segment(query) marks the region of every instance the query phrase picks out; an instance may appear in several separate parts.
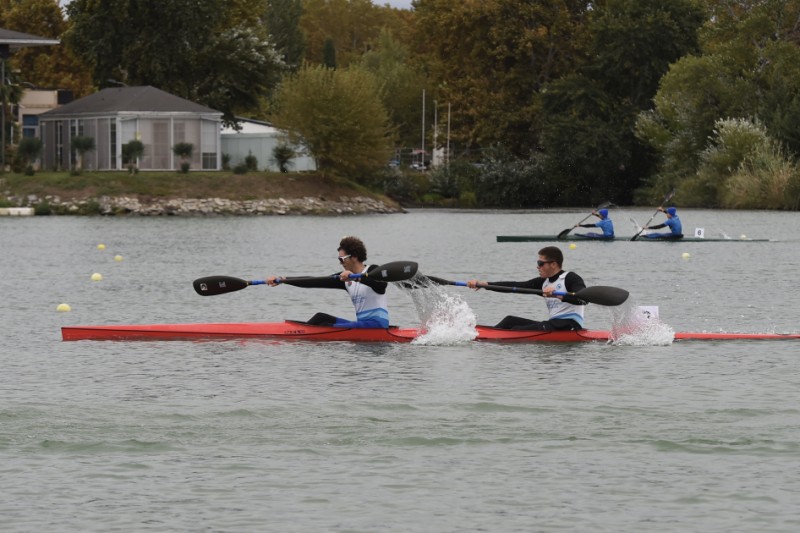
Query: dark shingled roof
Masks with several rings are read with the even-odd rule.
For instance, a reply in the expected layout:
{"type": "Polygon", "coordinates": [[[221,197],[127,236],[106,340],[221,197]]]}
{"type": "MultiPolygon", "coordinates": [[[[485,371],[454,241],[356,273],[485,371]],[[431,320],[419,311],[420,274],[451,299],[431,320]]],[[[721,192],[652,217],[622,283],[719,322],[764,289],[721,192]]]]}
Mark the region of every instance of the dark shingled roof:
{"type": "Polygon", "coordinates": [[[33,46],[53,45],[61,43],[58,39],[53,39],[0,28],[0,55],[6,56],[9,50],[16,50],[24,47],[33,46]]]}
{"type": "Polygon", "coordinates": [[[151,86],[137,86],[131,87],[107,88],[58,108],[40,114],[39,118],[51,118],[65,116],[111,114],[122,112],[154,112],[206,114],[223,114],[215,110],[171,94],[151,86]]]}

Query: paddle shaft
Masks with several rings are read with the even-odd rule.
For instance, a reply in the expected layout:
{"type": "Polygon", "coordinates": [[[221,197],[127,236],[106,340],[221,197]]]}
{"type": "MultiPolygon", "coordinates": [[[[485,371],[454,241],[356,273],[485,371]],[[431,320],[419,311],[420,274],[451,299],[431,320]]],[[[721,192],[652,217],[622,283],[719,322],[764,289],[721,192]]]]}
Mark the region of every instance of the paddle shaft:
{"type": "MultiPolygon", "coordinates": [[[[587,302],[605,306],[615,306],[620,305],[626,301],[630,293],[622,288],[603,286],[593,286],[574,292],[568,292],[558,291],[553,293],[553,296],[574,296],[587,302]]],[[[478,287],[496,292],[543,295],[543,291],[538,289],[486,284],[478,287]]],[[[425,276],[431,281],[436,284],[443,285],[468,286],[467,282],[461,281],[453,281],[431,276],[425,276]]]]}
{"type": "Polygon", "coordinates": [[[658,207],[650,218],[646,223],[631,239],[631,241],[637,240],[641,233],[647,228],[654,218],[667,202],[673,197],[676,191],[673,188],[664,198],[660,206],[658,207]]]}
{"type": "MultiPolygon", "coordinates": [[[[195,280],[193,284],[195,291],[202,296],[209,296],[238,291],[252,285],[262,285],[267,284],[267,280],[248,280],[227,276],[210,276],[195,280]]],[[[418,263],[409,261],[397,261],[378,266],[367,273],[349,274],[349,279],[359,279],[363,278],[374,279],[378,281],[391,282],[407,280],[414,276],[418,269],[418,263]]],[[[316,278],[311,277],[295,278],[304,280],[327,279],[339,276],[335,275],[316,278]]]]}

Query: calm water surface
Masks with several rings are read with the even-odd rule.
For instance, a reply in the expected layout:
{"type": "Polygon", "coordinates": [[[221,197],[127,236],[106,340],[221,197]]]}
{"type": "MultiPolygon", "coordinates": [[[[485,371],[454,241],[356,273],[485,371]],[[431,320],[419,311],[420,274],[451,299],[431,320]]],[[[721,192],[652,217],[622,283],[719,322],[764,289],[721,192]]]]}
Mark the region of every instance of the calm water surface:
{"type": "MultiPolygon", "coordinates": [[[[336,247],[343,234],[363,237],[372,261],[417,260],[424,272],[452,279],[528,279],[540,243],[496,243],[499,234],[555,234],[586,216],[586,212],[446,212],[422,210],[403,215],[338,218],[218,218],[212,219],[0,218],[0,476],[0,530],[7,532],[52,531],[299,531],[609,531],[749,531],[796,532],[800,527],[800,342],[684,342],[665,346],[456,344],[452,345],[369,345],[292,342],[60,342],[61,325],[306,319],[318,310],[350,317],[353,309],[341,291],[257,287],[206,299],[193,293],[191,280],[216,273],[256,279],[269,275],[323,275],[337,271],[336,247]],[[71,304],[71,313],[55,312],[61,302],[71,304]]],[[[681,210],[685,228],[705,227],[706,234],[776,238],[769,243],[582,243],[566,252],[565,268],[578,271],[588,283],[625,287],[636,304],[659,306],[662,321],[677,331],[799,332],[797,213],[681,210]]],[[[508,313],[544,316],[542,300],[452,287],[446,291],[472,308],[479,323],[494,323],[508,313]]],[[[414,303],[401,291],[392,288],[392,323],[409,326],[418,324],[414,303]]],[[[612,211],[620,236],[634,233],[628,217],[646,221],[652,209],[612,211]]],[[[608,328],[613,320],[607,308],[589,306],[589,327],[608,328]]]]}

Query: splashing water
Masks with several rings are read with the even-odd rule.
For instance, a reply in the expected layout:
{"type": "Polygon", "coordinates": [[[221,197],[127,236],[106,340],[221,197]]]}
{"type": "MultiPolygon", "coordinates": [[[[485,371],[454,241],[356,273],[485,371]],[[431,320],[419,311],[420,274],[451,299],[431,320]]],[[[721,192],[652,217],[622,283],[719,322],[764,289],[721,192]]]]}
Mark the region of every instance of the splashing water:
{"type": "Polygon", "coordinates": [[[412,279],[409,284],[399,287],[410,296],[415,306],[417,314],[420,320],[420,328],[424,333],[412,341],[413,344],[430,345],[448,345],[459,344],[473,340],[477,335],[476,325],[478,320],[470,307],[459,297],[450,295],[440,286],[432,283],[426,278],[418,276],[412,279]]]}
{"type": "Polygon", "coordinates": [[[639,306],[629,300],[623,305],[611,308],[613,316],[613,320],[610,335],[613,343],[617,345],[634,346],[667,346],[673,342],[675,333],[673,329],[658,318],[649,316],[641,312],[639,306]]]}

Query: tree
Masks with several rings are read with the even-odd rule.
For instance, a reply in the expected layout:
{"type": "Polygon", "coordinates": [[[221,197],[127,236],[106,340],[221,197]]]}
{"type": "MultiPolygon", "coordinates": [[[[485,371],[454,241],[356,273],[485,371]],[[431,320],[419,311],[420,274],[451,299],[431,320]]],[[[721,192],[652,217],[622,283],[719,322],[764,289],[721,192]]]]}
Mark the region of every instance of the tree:
{"type": "Polygon", "coordinates": [[[190,159],[192,155],[194,146],[192,143],[180,142],[175,144],[172,148],[173,154],[181,158],[181,171],[184,173],[188,172],[190,165],[188,159],[190,159]]]}
{"type": "Polygon", "coordinates": [[[659,157],[659,170],[642,193],[653,199],[664,188],[695,179],[703,152],[707,147],[717,121],[725,118],[761,119],[770,137],[793,151],[787,155],[797,157],[798,139],[795,122],[800,119],[799,82],[797,78],[800,51],[795,23],[800,12],[800,3],[796,0],[755,0],[732,3],[721,0],[709,0],[709,7],[713,16],[701,30],[701,55],[684,57],[673,65],[662,80],[655,98],[655,110],[640,114],[636,125],[637,136],[654,148],[659,157]]]}
{"type": "Polygon", "coordinates": [[[323,51],[323,57],[322,64],[328,68],[335,69],[337,65],[336,60],[336,50],[335,45],[333,39],[329,38],[325,40],[323,51]]]}
{"type": "Polygon", "coordinates": [[[638,112],[650,108],[660,80],[672,63],[684,55],[697,52],[698,32],[703,20],[703,12],[694,0],[676,0],[666,3],[661,0],[608,0],[596,5],[589,18],[590,38],[586,54],[593,59],[581,67],[576,74],[568,75],[548,84],[539,95],[541,106],[537,128],[541,133],[541,149],[548,157],[552,178],[561,182],[559,203],[570,203],[574,197],[587,197],[593,205],[609,197],[620,203],[630,203],[641,176],[652,172],[653,159],[650,150],[632,134],[638,112]]]}
{"type": "Polygon", "coordinates": [[[17,156],[23,160],[26,166],[25,170],[25,174],[30,175],[34,174],[33,164],[40,155],[42,151],[43,145],[41,139],[32,137],[23,137],[20,141],[17,147],[17,156]]]}
{"type": "Polygon", "coordinates": [[[250,6],[263,13],[262,0],[240,0],[233,2],[218,0],[172,0],[168,2],[113,0],[98,2],[91,0],[73,0],[66,8],[73,26],[64,39],[91,67],[93,78],[97,86],[106,86],[112,78],[130,85],[150,85],[222,111],[226,122],[233,123],[237,114],[251,108],[256,108],[278,81],[283,65],[269,39],[266,28],[245,14],[244,6],[250,6]]]}
{"type": "Polygon", "coordinates": [[[287,173],[289,168],[292,164],[292,160],[295,156],[294,150],[287,143],[280,143],[273,148],[273,161],[278,166],[280,173],[287,173]]]}
{"type": "Polygon", "coordinates": [[[325,174],[335,174],[364,182],[385,165],[391,152],[391,131],[388,116],[380,100],[377,81],[370,73],[355,67],[334,70],[319,66],[306,65],[282,84],[277,101],[277,112],[273,119],[276,126],[289,132],[292,141],[305,144],[316,159],[318,169],[325,174]]]}
{"type": "Polygon", "coordinates": [[[409,49],[396,39],[390,30],[386,29],[380,34],[376,47],[364,54],[361,65],[379,80],[381,98],[397,131],[399,146],[415,146],[419,143],[420,127],[422,112],[420,102],[422,92],[426,85],[424,75],[412,64],[409,49]]]}
{"type": "Polygon", "coordinates": [[[306,37],[306,61],[316,64],[330,64],[325,62],[325,50],[332,45],[336,51],[336,67],[343,68],[357,62],[364,53],[369,50],[376,40],[383,27],[398,29],[404,26],[402,19],[396,14],[397,10],[377,6],[370,0],[303,0],[304,11],[300,21],[300,25],[306,37]],[[329,39],[331,44],[326,44],[329,39]]]}
{"type": "Polygon", "coordinates": [[[122,145],[122,154],[123,164],[127,164],[128,166],[129,173],[138,173],[138,159],[144,154],[144,144],[138,140],[130,140],[130,141],[122,145]]]}
{"type": "Polygon", "coordinates": [[[296,71],[302,63],[306,47],[306,39],[300,28],[300,22],[303,12],[303,6],[301,0],[266,0],[267,9],[266,14],[266,22],[272,42],[283,61],[291,71],[296,71]]]}
{"type": "Polygon", "coordinates": [[[79,174],[83,170],[84,162],[86,153],[87,153],[95,149],[96,145],[94,137],[82,136],[76,136],[71,139],[71,148],[77,155],[77,161],[76,170],[79,174]]]}

